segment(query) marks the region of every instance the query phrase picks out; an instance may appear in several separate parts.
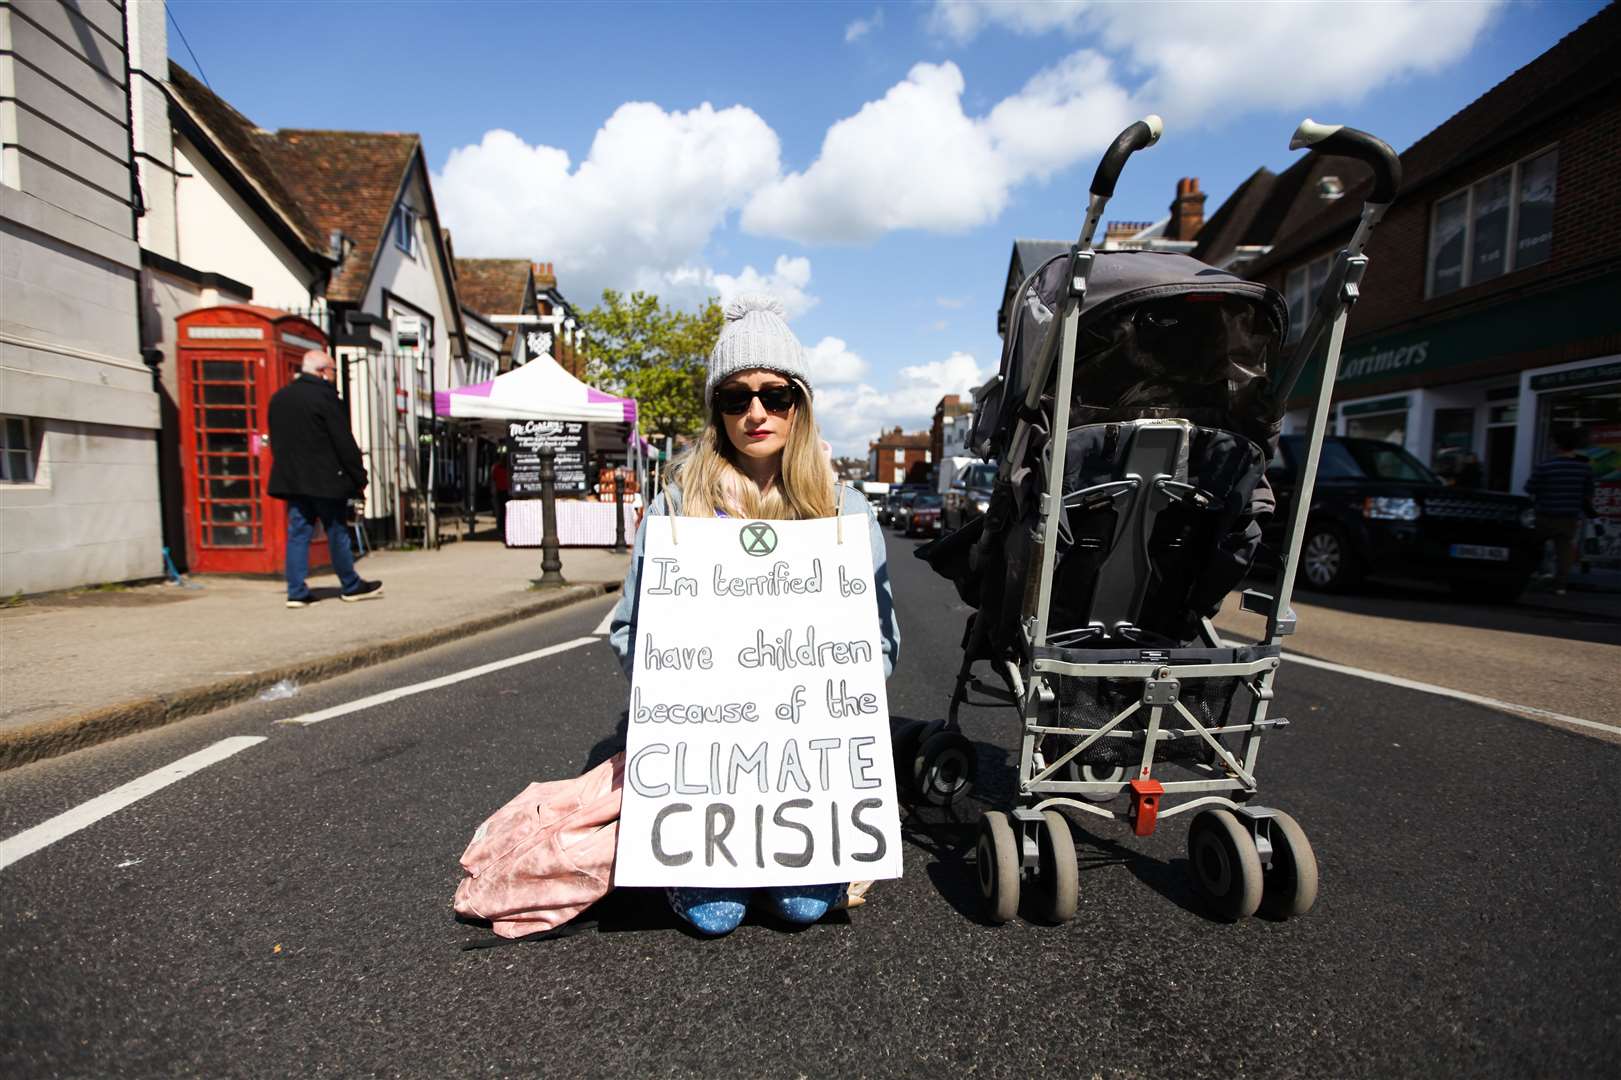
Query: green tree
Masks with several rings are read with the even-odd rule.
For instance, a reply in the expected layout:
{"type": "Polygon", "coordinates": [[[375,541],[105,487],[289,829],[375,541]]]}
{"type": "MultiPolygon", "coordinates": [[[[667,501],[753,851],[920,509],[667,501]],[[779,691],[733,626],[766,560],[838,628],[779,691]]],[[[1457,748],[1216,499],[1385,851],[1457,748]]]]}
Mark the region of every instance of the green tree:
{"type": "Polygon", "coordinates": [[[642,433],[668,437],[696,435],[706,420],[703,393],[708,357],[724,321],[718,300],[710,299],[696,314],[663,306],[657,296],[637,291],[627,295],[605,289],[600,305],[583,314],[590,354],[588,379],[603,389],[638,400],[642,433]]]}

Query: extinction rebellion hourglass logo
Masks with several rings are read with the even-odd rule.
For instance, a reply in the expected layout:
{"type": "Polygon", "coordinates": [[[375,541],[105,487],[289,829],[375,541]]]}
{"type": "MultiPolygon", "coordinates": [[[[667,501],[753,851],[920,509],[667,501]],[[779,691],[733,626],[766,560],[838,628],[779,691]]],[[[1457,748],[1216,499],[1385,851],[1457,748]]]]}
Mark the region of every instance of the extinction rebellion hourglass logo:
{"type": "Polygon", "coordinates": [[[775,531],[770,525],[759,522],[744,525],[739,536],[743,551],[749,555],[762,556],[771,554],[776,549],[777,539],[775,531]]]}

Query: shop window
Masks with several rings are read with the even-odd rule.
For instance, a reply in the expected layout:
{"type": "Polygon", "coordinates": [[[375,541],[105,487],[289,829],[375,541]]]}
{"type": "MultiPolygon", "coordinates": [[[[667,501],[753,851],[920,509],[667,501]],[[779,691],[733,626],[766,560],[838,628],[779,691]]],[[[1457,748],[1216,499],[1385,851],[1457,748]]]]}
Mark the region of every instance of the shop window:
{"type": "Polygon", "coordinates": [[[1428,296],[1435,297],[1545,261],[1550,255],[1558,150],[1548,150],[1486,177],[1434,203],[1429,247],[1428,296]]]}
{"type": "Polygon", "coordinates": [[[1479,488],[1483,481],[1482,466],[1474,448],[1475,407],[1439,408],[1434,412],[1430,466],[1440,477],[1457,486],[1468,488],[1479,488]]]}
{"type": "Polygon", "coordinates": [[[37,458],[36,446],[34,441],[35,427],[27,417],[2,416],[0,420],[0,482],[13,483],[34,483],[37,458]]]}
{"type": "Polygon", "coordinates": [[[1297,267],[1287,275],[1285,292],[1290,324],[1287,341],[1294,342],[1302,336],[1314,308],[1314,302],[1326,281],[1332,262],[1332,256],[1324,256],[1305,266],[1297,267]]]}

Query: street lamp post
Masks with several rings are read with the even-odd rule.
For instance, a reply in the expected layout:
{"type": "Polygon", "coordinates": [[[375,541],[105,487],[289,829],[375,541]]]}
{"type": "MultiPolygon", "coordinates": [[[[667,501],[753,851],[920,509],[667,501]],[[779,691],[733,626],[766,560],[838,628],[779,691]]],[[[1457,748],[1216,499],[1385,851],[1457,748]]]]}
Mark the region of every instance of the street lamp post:
{"type": "Polygon", "coordinates": [[[540,466],[539,471],[542,489],[543,538],[542,547],[543,556],[541,577],[532,581],[532,588],[545,589],[563,587],[566,583],[560,572],[561,568],[555,509],[555,450],[548,446],[542,446],[539,451],[540,466]]]}
{"type": "Polygon", "coordinates": [[[616,466],[613,471],[614,483],[615,531],[614,554],[626,554],[625,540],[624,505],[623,497],[624,491],[624,470],[616,466]]]}

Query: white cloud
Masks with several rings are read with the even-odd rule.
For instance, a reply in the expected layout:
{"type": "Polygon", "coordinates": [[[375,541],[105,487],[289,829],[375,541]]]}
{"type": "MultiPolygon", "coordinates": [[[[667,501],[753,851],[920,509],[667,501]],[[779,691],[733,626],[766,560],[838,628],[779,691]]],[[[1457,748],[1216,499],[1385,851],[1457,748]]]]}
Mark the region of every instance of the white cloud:
{"type": "Polygon", "coordinates": [[[441,173],[432,178],[439,209],[462,254],[537,258],[555,263],[562,275],[561,288],[580,303],[593,303],[604,286],[625,287],[691,266],[727,215],[778,175],[780,146],[776,133],[753,111],[740,106],[717,110],[707,103],[686,112],[667,112],[652,103],[621,104],[596,133],[587,157],[574,168],[566,151],[543,145],[530,145],[508,130],[489,130],[480,142],[452,150],[441,173]]]}
{"type": "Polygon", "coordinates": [[[869,18],[852,20],[845,28],[844,39],[846,43],[852,43],[864,37],[883,26],[884,18],[882,9],[876,9],[869,18]]]}
{"type": "Polygon", "coordinates": [[[1133,94],[1139,112],[1163,111],[1171,127],[1258,107],[1272,109],[1355,103],[1374,88],[1410,75],[1436,72],[1466,54],[1505,0],[1444,4],[1421,0],[1294,2],[1290,0],[1230,0],[1195,3],[1122,3],[1040,0],[999,0],[995,3],[938,0],[929,20],[934,31],[962,45],[990,26],[1029,36],[1059,33],[1091,41],[1147,77],[1133,94]]]}
{"type": "Polygon", "coordinates": [[[881,99],[832,125],[825,136],[819,157],[805,171],[788,174],[757,191],[743,209],[742,226],[753,233],[782,236],[807,243],[858,243],[901,228],[956,232],[994,220],[1006,203],[1011,186],[1068,164],[1083,152],[1103,146],[1128,120],[1127,95],[1109,80],[1109,65],[1102,57],[1084,51],[1038,73],[1020,93],[1002,101],[984,118],[969,117],[963,110],[964,77],[955,63],[919,63],[881,99]]]}
{"type": "Polygon", "coordinates": [[[848,349],[846,342],[839,338],[828,336],[806,350],[812,385],[818,388],[835,385],[856,383],[867,374],[869,366],[863,358],[848,349]]]}
{"type": "Polygon", "coordinates": [[[901,368],[886,390],[864,383],[818,387],[815,399],[816,416],[824,438],[830,442],[836,454],[866,456],[867,444],[881,432],[899,425],[907,431],[928,430],[936,405],[945,394],[966,395],[969,390],[994,374],[994,367],[981,368],[972,355],[958,351],[941,360],[901,368]]]}
{"type": "Polygon", "coordinates": [[[964,297],[952,297],[940,296],[935,299],[936,304],[943,308],[954,310],[963,308],[968,302],[968,298],[964,297]]]}

